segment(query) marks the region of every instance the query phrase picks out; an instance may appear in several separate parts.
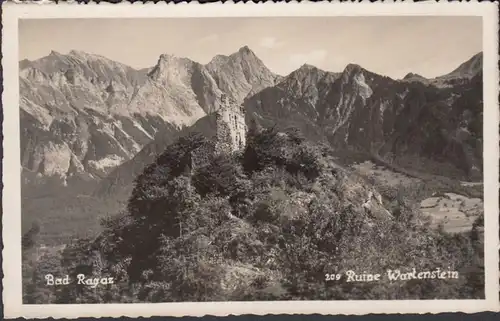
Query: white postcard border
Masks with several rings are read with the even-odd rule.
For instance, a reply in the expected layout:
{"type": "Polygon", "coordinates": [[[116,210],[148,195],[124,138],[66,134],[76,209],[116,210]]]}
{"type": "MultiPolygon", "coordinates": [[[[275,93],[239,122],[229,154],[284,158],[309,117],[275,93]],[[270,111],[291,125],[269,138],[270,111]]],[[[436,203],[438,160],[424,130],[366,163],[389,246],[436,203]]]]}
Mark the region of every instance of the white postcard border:
{"type": "Polygon", "coordinates": [[[499,311],[498,223],[499,157],[498,121],[499,117],[498,96],[498,21],[496,4],[489,3],[304,3],[228,4],[137,4],[123,3],[114,5],[108,4],[91,4],[87,5],[69,4],[18,4],[8,3],[3,5],[3,16],[2,45],[4,78],[3,107],[4,116],[3,129],[3,215],[3,269],[4,273],[3,286],[4,311],[5,317],[41,318],[109,317],[127,316],[131,317],[166,316],[238,315],[245,314],[357,314],[380,313],[422,313],[499,311]],[[29,305],[22,305],[21,268],[21,216],[19,142],[20,133],[18,104],[19,98],[18,61],[18,19],[76,18],[229,17],[242,16],[387,16],[416,15],[483,16],[484,106],[484,168],[485,242],[486,300],[454,300],[306,301],[172,303],[29,305]]]}

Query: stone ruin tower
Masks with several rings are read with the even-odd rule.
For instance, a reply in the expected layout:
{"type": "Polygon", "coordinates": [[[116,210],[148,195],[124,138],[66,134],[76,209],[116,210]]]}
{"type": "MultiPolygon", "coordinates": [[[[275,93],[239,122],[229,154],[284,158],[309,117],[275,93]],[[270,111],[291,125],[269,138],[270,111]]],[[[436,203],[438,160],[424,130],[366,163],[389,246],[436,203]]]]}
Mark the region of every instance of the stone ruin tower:
{"type": "Polygon", "coordinates": [[[233,101],[223,94],[221,98],[221,106],[216,112],[215,116],[216,118],[216,144],[215,148],[217,153],[228,153],[228,154],[242,150],[246,145],[246,137],[247,127],[245,121],[245,111],[242,105],[238,105],[235,101],[233,101]]]}

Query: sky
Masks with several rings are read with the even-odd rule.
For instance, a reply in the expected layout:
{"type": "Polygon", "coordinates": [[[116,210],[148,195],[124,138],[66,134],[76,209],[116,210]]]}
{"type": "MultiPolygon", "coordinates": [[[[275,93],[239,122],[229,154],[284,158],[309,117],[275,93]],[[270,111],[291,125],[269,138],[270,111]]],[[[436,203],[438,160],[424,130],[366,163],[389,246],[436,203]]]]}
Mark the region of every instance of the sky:
{"type": "Polygon", "coordinates": [[[103,56],[139,69],[154,66],[160,54],[165,53],[188,58],[201,63],[207,63],[217,54],[229,55],[245,45],[249,46],[271,71],[281,75],[286,75],[306,63],[328,71],[341,72],[349,62],[357,64],[368,70],[394,78],[401,78],[411,71],[430,78],[448,73],[482,50],[482,17],[460,16],[414,16],[358,17],[311,17],[215,18],[89,19],[28,19],[19,21],[19,59],[34,60],[47,55],[53,50],[64,54],[72,50],[79,50],[103,56]]]}

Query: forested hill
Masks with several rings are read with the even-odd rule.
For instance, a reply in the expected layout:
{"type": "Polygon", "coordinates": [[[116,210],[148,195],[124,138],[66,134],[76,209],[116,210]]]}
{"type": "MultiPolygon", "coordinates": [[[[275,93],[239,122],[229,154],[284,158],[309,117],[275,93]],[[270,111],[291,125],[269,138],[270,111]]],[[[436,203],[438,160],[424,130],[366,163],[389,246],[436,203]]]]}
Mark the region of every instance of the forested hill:
{"type": "Polygon", "coordinates": [[[361,177],[350,173],[335,164],[328,147],[307,142],[296,129],[285,132],[267,129],[250,128],[245,151],[231,155],[209,155],[204,161],[193,167],[192,157],[199,149],[212,143],[201,135],[191,134],[173,143],[138,176],[126,210],[102,220],[104,231],[94,238],[79,240],[68,245],[61,254],[50,252],[39,259],[35,267],[25,263],[27,289],[24,298],[27,303],[218,301],[271,300],[418,299],[435,299],[484,298],[483,242],[478,236],[479,220],[471,232],[452,235],[430,228],[414,200],[420,186],[413,186],[408,190],[384,190],[381,195],[375,186],[361,177]],[[372,271],[384,274],[388,268],[411,272],[412,267],[421,271],[439,268],[459,271],[459,279],[427,279],[396,282],[341,282],[325,280],[325,274],[372,271]],[[52,291],[39,285],[48,271],[75,278],[77,273],[111,275],[116,282],[93,289],[84,286],[66,287],[52,291]]]}

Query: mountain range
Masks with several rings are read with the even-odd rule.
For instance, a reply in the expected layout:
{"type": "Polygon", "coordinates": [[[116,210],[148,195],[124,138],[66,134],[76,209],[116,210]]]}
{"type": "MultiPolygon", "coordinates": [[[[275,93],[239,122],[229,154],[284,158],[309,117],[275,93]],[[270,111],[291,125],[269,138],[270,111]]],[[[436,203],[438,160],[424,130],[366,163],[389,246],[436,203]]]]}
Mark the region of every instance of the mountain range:
{"type": "Polygon", "coordinates": [[[24,60],[19,62],[20,75],[21,159],[24,183],[30,185],[53,181],[65,186],[85,181],[97,184],[96,194],[102,195],[130,190],[134,177],[175,139],[188,132],[198,131],[212,137],[216,129],[213,111],[220,106],[222,93],[245,106],[248,124],[254,121],[263,126],[298,127],[308,139],[327,142],[339,153],[359,153],[394,163],[401,159],[423,159],[452,168],[469,180],[482,180],[482,53],[477,54],[448,74],[430,79],[411,73],[399,81],[372,72],[352,63],[340,72],[330,72],[305,64],[285,77],[270,71],[247,45],[229,56],[219,55],[204,65],[185,58],[162,54],[153,67],[138,70],[98,55],[75,51],[64,54],[55,52],[35,61],[24,60]]]}
{"type": "Polygon", "coordinates": [[[169,135],[193,123],[218,107],[222,92],[226,92],[239,103],[249,94],[274,84],[278,78],[264,64],[246,46],[230,56],[218,56],[205,66],[185,58],[162,54],[153,68],[137,70],[100,56],[72,50],[67,56],[53,51],[46,57],[33,61],[20,61],[20,101],[22,166],[27,172],[43,177],[57,177],[66,183],[71,178],[98,179],[104,177],[114,168],[135,155],[159,133],[169,135]]]}

